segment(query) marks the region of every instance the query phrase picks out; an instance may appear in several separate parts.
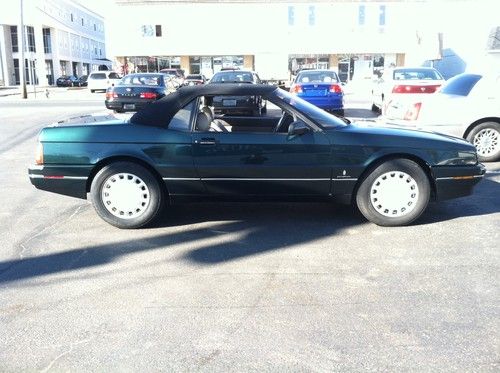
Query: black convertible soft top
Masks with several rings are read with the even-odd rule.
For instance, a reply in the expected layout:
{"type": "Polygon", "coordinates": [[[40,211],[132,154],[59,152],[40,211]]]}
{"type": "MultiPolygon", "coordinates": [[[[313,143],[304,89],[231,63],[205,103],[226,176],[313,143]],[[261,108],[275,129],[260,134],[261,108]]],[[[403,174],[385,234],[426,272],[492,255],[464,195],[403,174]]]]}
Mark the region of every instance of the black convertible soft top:
{"type": "Polygon", "coordinates": [[[130,122],[136,124],[163,127],[167,125],[175,114],[183,107],[197,97],[202,96],[233,95],[239,96],[254,95],[266,96],[278,88],[271,85],[240,83],[236,84],[232,83],[224,83],[222,84],[208,84],[200,86],[185,86],[159,100],[152,103],[131,117],[130,122]]]}

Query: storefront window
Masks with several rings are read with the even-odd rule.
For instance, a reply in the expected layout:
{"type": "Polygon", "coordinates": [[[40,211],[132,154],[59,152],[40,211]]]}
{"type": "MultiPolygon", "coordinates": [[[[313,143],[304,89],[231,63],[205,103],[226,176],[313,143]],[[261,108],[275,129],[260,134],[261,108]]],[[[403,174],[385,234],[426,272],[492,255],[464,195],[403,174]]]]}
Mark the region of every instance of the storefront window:
{"type": "Polygon", "coordinates": [[[329,55],[317,55],[311,54],[313,55],[289,55],[289,69],[294,76],[297,72],[302,69],[329,69],[329,55]]]}

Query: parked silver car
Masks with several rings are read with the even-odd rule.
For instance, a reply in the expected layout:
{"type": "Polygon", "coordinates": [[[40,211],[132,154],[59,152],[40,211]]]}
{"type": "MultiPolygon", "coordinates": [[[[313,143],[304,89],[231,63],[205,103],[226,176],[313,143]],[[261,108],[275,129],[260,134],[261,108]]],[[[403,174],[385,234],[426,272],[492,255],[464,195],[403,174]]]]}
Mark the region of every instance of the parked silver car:
{"type": "Polygon", "coordinates": [[[483,75],[479,74],[465,73],[456,76],[447,81],[436,94],[428,95],[420,95],[417,100],[403,104],[395,101],[389,103],[382,121],[400,126],[443,133],[466,139],[475,145],[477,149],[479,160],[484,162],[500,160],[500,73],[483,75]]]}

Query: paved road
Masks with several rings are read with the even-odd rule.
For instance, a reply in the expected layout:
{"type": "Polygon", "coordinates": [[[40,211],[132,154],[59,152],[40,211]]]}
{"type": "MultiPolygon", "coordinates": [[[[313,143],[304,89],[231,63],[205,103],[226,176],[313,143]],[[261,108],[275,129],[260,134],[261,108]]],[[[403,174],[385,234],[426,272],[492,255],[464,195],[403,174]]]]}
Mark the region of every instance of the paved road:
{"type": "Polygon", "coordinates": [[[36,190],[29,184],[25,168],[32,162],[37,132],[41,126],[69,116],[102,110],[102,102],[58,105],[24,103],[22,109],[12,101],[0,100],[0,161],[2,165],[2,192],[0,196],[0,371],[141,371],[148,370],[209,371],[499,371],[499,288],[500,164],[488,164],[490,172],[471,197],[431,205],[416,225],[400,228],[384,228],[370,224],[350,208],[322,203],[302,204],[275,203],[271,204],[193,204],[171,207],[156,228],[121,232],[98,219],[89,203],[36,190]]]}

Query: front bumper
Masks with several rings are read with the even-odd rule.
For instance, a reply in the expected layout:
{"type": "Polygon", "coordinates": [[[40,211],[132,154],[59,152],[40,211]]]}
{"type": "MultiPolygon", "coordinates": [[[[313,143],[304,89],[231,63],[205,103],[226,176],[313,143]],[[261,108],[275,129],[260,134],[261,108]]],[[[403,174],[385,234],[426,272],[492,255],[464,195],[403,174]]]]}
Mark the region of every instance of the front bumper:
{"type": "Polygon", "coordinates": [[[432,172],[435,179],[436,191],[436,200],[443,200],[471,195],[473,191],[474,186],[482,180],[486,172],[486,169],[484,165],[479,163],[479,164],[472,166],[436,166],[432,168],[432,172]]]}

